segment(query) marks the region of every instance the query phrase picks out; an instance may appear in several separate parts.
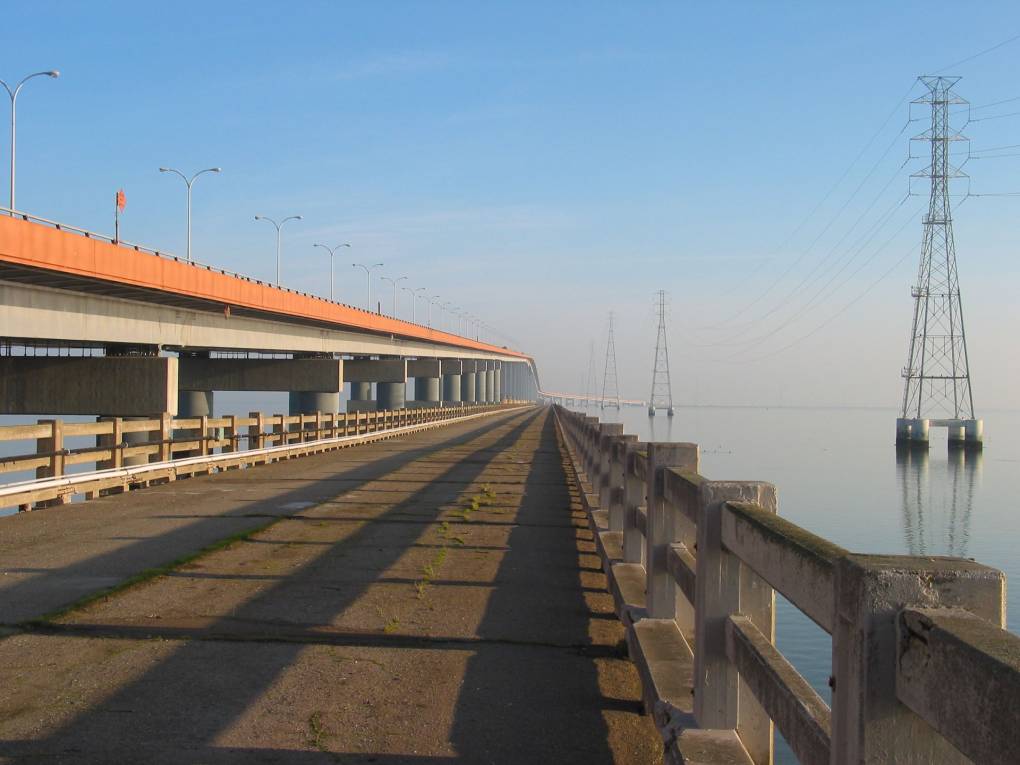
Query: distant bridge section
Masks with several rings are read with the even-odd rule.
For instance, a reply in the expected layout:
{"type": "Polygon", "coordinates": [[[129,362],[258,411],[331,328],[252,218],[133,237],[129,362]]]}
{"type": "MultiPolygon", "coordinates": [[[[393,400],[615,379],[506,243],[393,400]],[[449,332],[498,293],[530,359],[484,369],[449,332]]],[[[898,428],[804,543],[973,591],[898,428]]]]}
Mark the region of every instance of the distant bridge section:
{"type": "MultiPolygon", "coordinates": [[[[602,397],[593,395],[544,391],[540,391],[540,398],[544,401],[551,404],[559,404],[564,406],[590,404],[601,405],[605,402],[608,406],[609,399],[604,400],[602,397]]],[[[620,398],[619,402],[621,406],[636,407],[645,407],[648,403],[642,400],[620,398]]],[[[614,403],[617,399],[614,398],[610,400],[614,403]]]]}

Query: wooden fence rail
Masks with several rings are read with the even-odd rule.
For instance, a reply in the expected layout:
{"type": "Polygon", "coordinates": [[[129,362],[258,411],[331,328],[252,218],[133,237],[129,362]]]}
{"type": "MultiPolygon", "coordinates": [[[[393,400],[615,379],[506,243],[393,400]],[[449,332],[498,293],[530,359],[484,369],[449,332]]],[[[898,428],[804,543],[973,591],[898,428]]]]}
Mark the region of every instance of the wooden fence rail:
{"type": "Polygon", "coordinates": [[[776,487],[762,482],[709,480],[698,473],[699,450],[695,444],[641,443],[615,425],[556,406],[556,417],[576,470],[590,523],[620,618],[627,628],[629,650],[642,678],[645,704],[664,738],[667,762],[771,764],[775,727],[805,765],[876,763],[1016,763],[1016,733],[1020,728],[1020,637],[1005,630],[1005,576],[994,568],[961,558],[863,555],[852,553],[777,516],[776,487]],[[780,593],[832,637],[832,709],[775,646],[775,591],[780,593]]]}
{"type": "Polygon", "coordinates": [[[0,473],[36,470],[36,480],[0,485],[0,507],[18,507],[21,511],[68,502],[77,494],[89,499],[105,493],[217,470],[234,469],[361,443],[374,437],[389,437],[449,422],[522,406],[521,402],[505,402],[499,405],[421,408],[343,413],[322,413],[291,416],[253,412],[248,416],[173,418],[168,414],[148,419],[103,418],[96,422],[69,423],[58,420],[43,420],[33,425],[0,426],[0,442],[35,440],[34,452],[0,458],[0,473]],[[85,436],[95,437],[95,446],[65,448],[66,439],[85,436]],[[68,466],[94,464],[95,470],[87,473],[67,471],[68,466]]]}

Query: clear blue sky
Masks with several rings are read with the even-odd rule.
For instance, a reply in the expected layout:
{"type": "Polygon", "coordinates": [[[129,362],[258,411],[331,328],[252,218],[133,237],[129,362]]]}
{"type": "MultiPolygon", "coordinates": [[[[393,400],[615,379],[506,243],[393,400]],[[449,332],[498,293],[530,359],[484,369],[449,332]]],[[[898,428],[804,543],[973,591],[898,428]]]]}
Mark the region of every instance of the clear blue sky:
{"type": "MultiPolygon", "coordinates": [[[[219,164],[224,173],[197,181],[194,202],[195,258],[265,279],[275,274],[273,230],[252,215],[305,215],[285,235],[284,282],[299,289],[328,294],[326,259],[311,243],[351,241],[355,259],[375,261],[488,320],[537,357],[548,388],[581,387],[592,340],[603,346],[607,310],[619,314],[618,358],[624,395],[647,396],[654,339],[653,290],[672,293],[671,333],[676,397],[684,402],[897,404],[906,352],[923,199],[910,198],[871,239],[861,239],[907,191],[907,137],[922,130],[902,102],[915,78],[970,57],[1020,33],[1020,7],[1015,3],[854,3],[838,9],[827,3],[231,3],[119,4],[9,4],[0,33],[0,78],[59,67],[61,79],[32,81],[19,99],[19,208],[100,231],[112,230],[112,194],[122,186],[128,194],[124,238],[184,253],[184,184],[156,171],[161,164],[192,170],[219,164]],[[761,301],[733,316],[789,268],[789,273],[761,301]]],[[[957,212],[957,243],[977,408],[1016,406],[1018,312],[1015,306],[1019,196],[968,199],[957,212]]],[[[975,106],[1020,96],[1020,39],[943,73],[963,75],[959,89],[975,106]]],[[[969,162],[973,192],[1020,192],[1020,156],[969,162]]],[[[975,149],[1020,144],[1020,116],[969,124],[975,149]]],[[[361,303],[365,284],[345,250],[338,269],[338,297],[361,303]]],[[[1020,111],[1016,101],[981,110],[984,117],[1020,111]]]]}

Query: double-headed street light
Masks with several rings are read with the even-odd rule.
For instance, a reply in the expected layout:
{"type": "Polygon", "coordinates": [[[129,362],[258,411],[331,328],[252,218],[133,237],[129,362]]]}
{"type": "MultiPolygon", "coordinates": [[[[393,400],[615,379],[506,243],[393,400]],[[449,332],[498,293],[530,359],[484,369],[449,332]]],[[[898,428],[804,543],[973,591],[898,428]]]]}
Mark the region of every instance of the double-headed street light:
{"type": "Polygon", "coordinates": [[[160,173],[173,173],[179,176],[186,183],[187,191],[187,244],[186,249],[188,262],[192,261],[191,240],[192,240],[191,233],[192,227],[191,223],[192,217],[191,212],[192,206],[191,202],[192,198],[192,186],[195,180],[201,175],[205,173],[221,173],[221,168],[217,167],[204,169],[195,173],[190,179],[177,169],[164,167],[159,168],[160,173]]]}
{"type": "Polygon", "coordinates": [[[272,224],[276,228],[277,234],[277,267],[276,286],[281,287],[281,230],[283,225],[290,220],[302,220],[304,216],[298,215],[289,216],[278,222],[271,218],[260,215],[254,215],[255,221],[264,220],[272,224]]]}
{"type": "Polygon", "coordinates": [[[426,288],[422,287],[414,289],[407,287],[402,287],[401,289],[409,293],[411,298],[411,323],[415,323],[415,316],[417,293],[426,291],[426,288]]]}
{"type": "Polygon", "coordinates": [[[392,307],[392,317],[396,319],[396,303],[397,287],[398,283],[409,278],[406,276],[402,276],[395,279],[384,276],[380,276],[381,281],[391,282],[393,290],[392,307]]]}
{"type": "Polygon", "coordinates": [[[427,299],[427,327],[432,328],[431,312],[431,308],[434,303],[438,305],[437,301],[439,300],[441,296],[436,295],[427,299]]]}
{"type": "Polygon", "coordinates": [[[16,133],[16,100],[21,89],[28,80],[41,76],[47,76],[53,78],[58,78],[60,74],[58,70],[51,70],[31,74],[25,77],[12,88],[4,81],[0,79],[0,83],[4,86],[11,100],[11,130],[10,153],[10,189],[9,206],[12,211],[16,209],[15,205],[16,133]]]}
{"type": "Polygon", "coordinates": [[[351,247],[350,243],[343,243],[331,248],[323,244],[313,244],[313,247],[320,247],[328,251],[330,256],[330,300],[334,302],[334,259],[335,251],[342,247],[351,247]]]}
{"type": "Polygon", "coordinates": [[[370,312],[372,311],[371,302],[371,271],[378,267],[382,267],[384,263],[379,263],[368,265],[356,263],[352,263],[352,267],[364,269],[366,273],[367,293],[367,300],[366,309],[370,312]]]}

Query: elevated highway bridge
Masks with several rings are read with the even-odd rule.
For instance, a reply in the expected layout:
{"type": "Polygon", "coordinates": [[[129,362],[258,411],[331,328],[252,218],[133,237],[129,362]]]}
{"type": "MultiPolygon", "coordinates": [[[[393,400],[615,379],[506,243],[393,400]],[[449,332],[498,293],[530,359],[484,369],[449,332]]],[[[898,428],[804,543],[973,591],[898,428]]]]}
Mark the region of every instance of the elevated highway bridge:
{"type": "Polygon", "coordinates": [[[8,347],[49,346],[97,349],[104,355],[79,358],[31,358],[10,354],[0,359],[0,397],[6,414],[70,414],[151,415],[163,412],[186,415],[212,414],[213,390],[280,390],[292,393],[291,413],[337,410],[343,382],[351,383],[351,409],[382,408],[535,399],[539,386],[536,362],[522,352],[344,305],[129,244],[115,242],[96,234],[20,213],[0,220],[0,338],[8,347]],[[409,378],[415,378],[414,398],[405,402],[404,386],[409,378]],[[125,401],[126,390],[134,391],[133,401],[125,401]]]}

